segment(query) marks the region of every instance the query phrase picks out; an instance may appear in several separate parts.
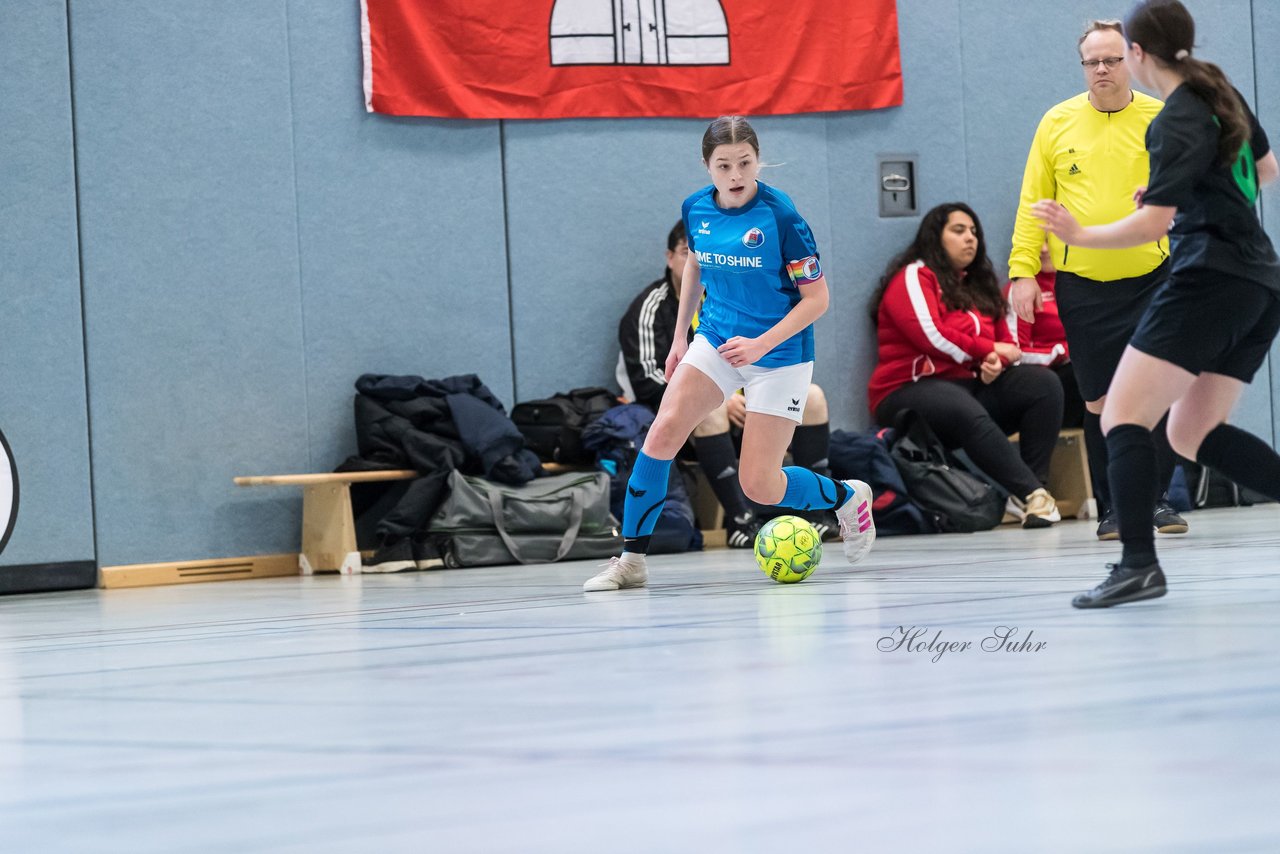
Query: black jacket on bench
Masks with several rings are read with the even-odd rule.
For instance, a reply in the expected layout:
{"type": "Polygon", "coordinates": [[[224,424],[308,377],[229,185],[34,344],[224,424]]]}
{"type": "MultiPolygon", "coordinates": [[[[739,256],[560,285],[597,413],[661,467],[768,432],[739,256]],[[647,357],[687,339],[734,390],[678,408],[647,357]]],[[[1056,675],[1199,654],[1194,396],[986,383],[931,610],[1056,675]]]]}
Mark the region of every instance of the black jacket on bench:
{"type": "Polygon", "coordinates": [[[357,380],[354,404],[358,454],[345,460],[336,470],[344,472],[410,468],[427,476],[413,482],[397,506],[378,524],[379,533],[404,536],[424,527],[444,498],[448,472],[456,468],[467,474],[480,474],[492,480],[515,485],[526,483],[542,473],[538,457],[524,447],[524,438],[507,415],[501,403],[474,373],[432,380],[414,376],[364,374],[357,380]]]}

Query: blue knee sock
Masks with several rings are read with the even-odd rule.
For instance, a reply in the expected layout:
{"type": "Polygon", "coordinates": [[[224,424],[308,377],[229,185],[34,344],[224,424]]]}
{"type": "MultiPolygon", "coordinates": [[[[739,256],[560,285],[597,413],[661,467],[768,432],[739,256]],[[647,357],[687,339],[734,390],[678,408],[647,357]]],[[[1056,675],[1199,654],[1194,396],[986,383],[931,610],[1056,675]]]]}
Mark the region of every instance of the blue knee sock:
{"type": "Polygon", "coordinates": [[[801,467],[787,466],[782,469],[787,481],[785,493],[779,505],[804,510],[831,509],[840,507],[848,500],[852,493],[845,484],[801,467]]]}
{"type": "Polygon", "coordinates": [[[647,553],[651,536],[659,518],[668,490],[671,460],[657,460],[640,451],[627,484],[627,493],[624,500],[622,531],[624,539],[624,552],[639,554],[647,553]]]}

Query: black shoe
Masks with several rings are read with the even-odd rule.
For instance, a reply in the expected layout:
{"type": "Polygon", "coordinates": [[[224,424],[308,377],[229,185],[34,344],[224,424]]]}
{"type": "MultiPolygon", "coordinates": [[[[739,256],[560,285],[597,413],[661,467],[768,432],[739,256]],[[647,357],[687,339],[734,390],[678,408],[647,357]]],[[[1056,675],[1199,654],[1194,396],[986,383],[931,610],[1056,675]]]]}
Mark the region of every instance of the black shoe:
{"type": "Polygon", "coordinates": [[[444,567],[444,561],[440,550],[430,538],[415,536],[410,543],[416,569],[423,570],[444,567]]]}
{"type": "Polygon", "coordinates": [[[726,527],[726,545],[731,548],[753,548],[755,538],[762,524],[750,511],[741,516],[730,519],[726,527]]]}
{"type": "Polygon", "coordinates": [[[1097,539],[1105,541],[1119,539],[1118,521],[1114,511],[1108,510],[1100,520],[1096,531],[1097,539]]]}
{"type": "Polygon", "coordinates": [[[1153,563],[1142,567],[1132,568],[1116,564],[1107,564],[1111,572],[1106,580],[1091,590],[1076,596],[1071,603],[1077,608],[1100,608],[1164,596],[1167,591],[1165,577],[1158,563],[1153,563]]]}
{"type": "Polygon", "coordinates": [[[411,542],[408,536],[383,540],[370,560],[363,564],[363,573],[390,573],[416,568],[411,542]]]}
{"type": "Polygon", "coordinates": [[[1185,534],[1190,528],[1183,516],[1177,513],[1167,501],[1161,499],[1156,505],[1153,522],[1157,533],[1166,534],[1185,534]]]}

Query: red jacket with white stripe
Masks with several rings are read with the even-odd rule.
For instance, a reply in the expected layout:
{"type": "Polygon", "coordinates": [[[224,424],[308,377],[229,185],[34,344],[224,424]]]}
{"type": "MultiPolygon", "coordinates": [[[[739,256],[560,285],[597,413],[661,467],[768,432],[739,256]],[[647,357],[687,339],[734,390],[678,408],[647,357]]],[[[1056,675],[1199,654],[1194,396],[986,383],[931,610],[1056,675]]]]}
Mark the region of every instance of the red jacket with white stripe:
{"type": "Polygon", "coordinates": [[[1004,318],[994,318],[972,310],[954,310],[945,305],[937,278],[923,261],[916,261],[899,271],[889,283],[878,310],[878,363],[868,383],[869,404],[873,413],[886,396],[902,386],[928,376],[957,379],[975,379],[982,360],[993,351],[995,342],[1014,343],[1004,318]]]}
{"type": "MultiPolygon", "coordinates": [[[[1033,324],[1020,320],[1009,305],[1006,322],[1023,354],[1019,364],[1054,366],[1070,361],[1068,346],[1056,302],[1055,285],[1056,273],[1043,271],[1035,276],[1043,297],[1043,308],[1035,313],[1033,324]]],[[[1008,302],[1012,283],[1005,286],[1004,295],[1008,302]]]]}

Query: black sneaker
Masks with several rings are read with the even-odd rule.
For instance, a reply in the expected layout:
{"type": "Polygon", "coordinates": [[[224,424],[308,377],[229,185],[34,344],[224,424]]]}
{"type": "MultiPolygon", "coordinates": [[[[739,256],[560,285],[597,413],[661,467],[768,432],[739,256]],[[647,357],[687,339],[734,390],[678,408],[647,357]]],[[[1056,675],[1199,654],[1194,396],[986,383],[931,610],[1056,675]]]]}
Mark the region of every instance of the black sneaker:
{"type": "Polygon", "coordinates": [[[755,538],[762,525],[750,511],[741,516],[732,518],[726,526],[726,545],[731,548],[753,548],[755,538]]]}
{"type": "Polygon", "coordinates": [[[1158,563],[1153,563],[1142,567],[1132,568],[1116,564],[1107,564],[1111,572],[1106,580],[1091,590],[1076,596],[1071,603],[1077,608],[1100,608],[1164,596],[1167,591],[1165,577],[1158,563]]]}
{"type": "Polygon", "coordinates": [[[416,568],[411,542],[408,536],[383,540],[371,559],[363,565],[362,572],[367,573],[390,573],[416,568]]]}
{"type": "Polygon", "coordinates": [[[1161,499],[1156,505],[1153,522],[1157,533],[1166,534],[1185,534],[1189,529],[1188,523],[1181,515],[1177,513],[1167,501],[1161,499]]]}
{"type": "Polygon", "coordinates": [[[430,538],[414,536],[411,542],[412,555],[417,569],[422,570],[444,567],[443,557],[439,548],[430,538]]]}
{"type": "Polygon", "coordinates": [[[1113,510],[1108,510],[1099,521],[1096,532],[1097,539],[1105,541],[1115,540],[1119,540],[1118,520],[1113,510]]]}

